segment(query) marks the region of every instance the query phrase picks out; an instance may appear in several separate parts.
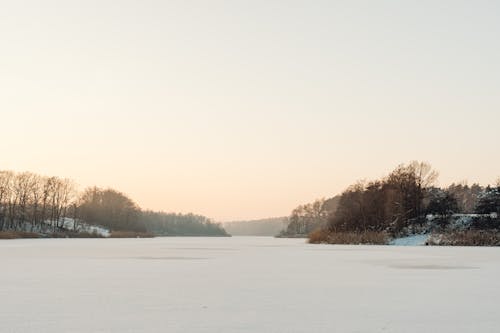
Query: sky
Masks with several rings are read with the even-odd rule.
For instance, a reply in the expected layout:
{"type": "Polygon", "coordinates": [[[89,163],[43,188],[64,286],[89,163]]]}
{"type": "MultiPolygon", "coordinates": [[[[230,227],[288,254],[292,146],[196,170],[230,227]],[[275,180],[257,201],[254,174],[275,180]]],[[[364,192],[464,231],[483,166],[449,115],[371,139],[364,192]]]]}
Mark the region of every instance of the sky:
{"type": "Polygon", "coordinates": [[[0,169],[35,172],[74,179],[81,188],[92,185],[119,189],[144,208],[167,211],[199,213],[221,221],[288,215],[295,206],[339,193],[356,180],[383,177],[399,164],[414,160],[427,161],[440,173],[439,184],[444,186],[455,181],[493,183],[500,175],[500,19],[500,3],[495,1],[215,1],[71,1],[0,1],[0,169]]]}

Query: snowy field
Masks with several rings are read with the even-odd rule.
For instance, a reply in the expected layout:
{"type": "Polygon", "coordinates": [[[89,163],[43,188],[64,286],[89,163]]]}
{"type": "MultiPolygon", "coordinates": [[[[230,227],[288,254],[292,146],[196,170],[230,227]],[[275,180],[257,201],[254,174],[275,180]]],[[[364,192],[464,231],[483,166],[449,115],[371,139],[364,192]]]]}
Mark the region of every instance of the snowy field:
{"type": "Polygon", "coordinates": [[[0,332],[211,332],[215,333],[234,332],[460,332],[500,332],[500,248],[474,248],[308,245],[301,239],[277,239],[262,237],[234,237],[228,238],[87,239],[0,240],[0,332]]]}

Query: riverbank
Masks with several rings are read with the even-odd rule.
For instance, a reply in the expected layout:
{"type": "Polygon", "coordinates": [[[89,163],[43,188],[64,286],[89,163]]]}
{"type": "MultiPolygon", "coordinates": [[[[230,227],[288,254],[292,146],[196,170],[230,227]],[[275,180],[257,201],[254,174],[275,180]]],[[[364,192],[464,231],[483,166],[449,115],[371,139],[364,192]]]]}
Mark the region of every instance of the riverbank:
{"type": "Polygon", "coordinates": [[[150,233],[140,232],[120,231],[112,232],[106,237],[101,234],[97,233],[62,231],[47,233],[42,233],[19,231],[0,231],[0,240],[15,239],[27,239],[50,238],[151,238],[156,237],[150,233]]]}

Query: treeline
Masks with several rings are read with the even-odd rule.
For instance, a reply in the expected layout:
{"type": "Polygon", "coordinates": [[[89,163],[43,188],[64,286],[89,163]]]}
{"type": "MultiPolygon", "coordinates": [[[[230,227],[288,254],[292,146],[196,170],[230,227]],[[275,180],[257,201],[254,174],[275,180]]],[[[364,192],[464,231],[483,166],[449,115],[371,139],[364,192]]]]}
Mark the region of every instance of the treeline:
{"type": "Polygon", "coordinates": [[[446,188],[439,188],[435,186],[438,174],[427,163],[413,162],[407,165],[401,165],[384,178],[369,182],[360,182],[350,187],[342,193],[337,211],[329,219],[327,227],[331,232],[346,231],[362,232],[371,231],[384,231],[394,235],[415,224],[422,224],[426,222],[426,215],[431,214],[443,216],[442,222],[448,221],[447,216],[457,213],[469,213],[488,214],[500,211],[500,199],[498,186],[491,186],[483,187],[477,184],[470,186],[463,184],[453,184],[446,188]]]}
{"type": "Polygon", "coordinates": [[[292,212],[287,230],[288,234],[299,234],[306,235],[317,229],[330,233],[342,233],[351,232],[355,233],[384,232],[392,235],[396,235],[409,227],[425,223],[427,214],[439,215],[443,224],[450,220],[445,217],[458,213],[467,214],[500,214],[500,182],[493,186],[484,187],[478,184],[468,185],[464,183],[460,184],[453,184],[446,188],[435,187],[438,173],[433,170],[429,164],[415,161],[405,165],[401,165],[385,177],[377,180],[366,182],[358,182],[345,190],[340,196],[330,199],[336,202],[332,209],[325,208],[325,201],[321,201],[299,207],[292,212]]]}
{"type": "Polygon", "coordinates": [[[61,227],[62,218],[66,216],[74,216],[76,211],[76,204],[75,200],[76,192],[75,185],[71,180],[54,177],[45,177],[30,172],[16,173],[9,171],[0,171],[0,231],[5,230],[23,230],[28,225],[31,230],[42,228],[46,228],[48,223],[53,228],[61,227]]]}
{"type": "Polygon", "coordinates": [[[396,232],[406,226],[412,221],[425,215],[426,211],[425,199],[428,191],[437,179],[437,173],[426,163],[413,162],[407,165],[400,165],[387,176],[381,179],[369,182],[359,182],[351,186],[342,193],[336,213],[330,217],[327,227],[332,231],[385,231],[396,232]]]}
{"type": "Polygon", "coordinates": [[[286,228],[278,235],[282,237],[288,237],[305,236],[315,230],[326,226],[329,218],[335,214],[340,200],[340,196],[336,196],[327,200],[323,199],[319,199],[309,204],[300,205],[292,211],[288,219],[286,228]]]}
{"type": "Polygon", "coordinates": [[[124,194],[113,189],[103,189],[96,187],[87,188],[82,192],[78,192],[74,182],[68,179],[63,179],[56,177],[47,177],[28,172],[17,173],[10,171],[0,171],[0,231],[24,231],[50,233],[68,231],[68,220],[73,231],[77,231],[82,224],[100,226],[106,228],[111,231],[124,232],[151,233],[157,235],[191,235],[224,236],[228,235],[221,226],[204,217],[190,214],[168,214],[160,212],[143,211],[134,201],[124,194]]]}
{"type": "Polygon", "coordinates": [[[113,231],[127,231],[146,232],[146,226],[144,222],[141,218],[142,211],[138,205],[124,194],[113,189],[103,189],[96,187],[86,188],[76,199],[76,213],[74,217],[76,219],[92,225],[97,225],[105,227],[113,231]]]}
{"type": "Polygon", "coordinates": [[[242,221],[237,221],[227,222],[223,224],[226,231],[235,236],[275,236],[282,232],[284,228],[288,225],[288,217],[277,217],[275,218],[271,218],[254,220],[242,221]]]}
{"type": "Polygon", "coordinates": [[[147,211],[143,211],[141,214],[141,220],[146,227],[147,232],[150,232],[156,235],[168,236],[172,235],[173,236],[229,236],[221,225],[212,221],[204,216],[192,214],[182,214],[147,211]]]}

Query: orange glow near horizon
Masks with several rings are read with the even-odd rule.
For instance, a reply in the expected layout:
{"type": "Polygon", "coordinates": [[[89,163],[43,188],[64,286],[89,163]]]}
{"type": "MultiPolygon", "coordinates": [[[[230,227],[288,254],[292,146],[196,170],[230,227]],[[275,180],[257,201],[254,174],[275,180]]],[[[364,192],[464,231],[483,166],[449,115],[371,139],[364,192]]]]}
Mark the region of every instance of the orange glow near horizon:
{"type": "Polygon", "coordinates": [[[399,164],[415,160],[428,161],[440,174],[440,185],[463,181],[491,184],[500,176],[499,142],[500,98],[500,45],[494,42],[500,32],[497,4],[492,7],[451,3],[431,8],[366,2],[361,10],[348,4],[286,5],[272,6],[266,2],[228,3],[224,6],[155,1],[120,4],[105,0],[96,11],[91,2],[54,2],[52,7],[34,2],[29,6],[11,3],[5,6],[0,30],[5,37],[0,64],[0,119],[2,123],[0,168],[73,178],[80,186],[113,187],[131,196],[142,208],[200,214],[222,221],[287,215],[299,204],[338,194],[356,180],[383,177],[399,164]],[[466,14],[469,24],[462,23],[466,14]]]}

